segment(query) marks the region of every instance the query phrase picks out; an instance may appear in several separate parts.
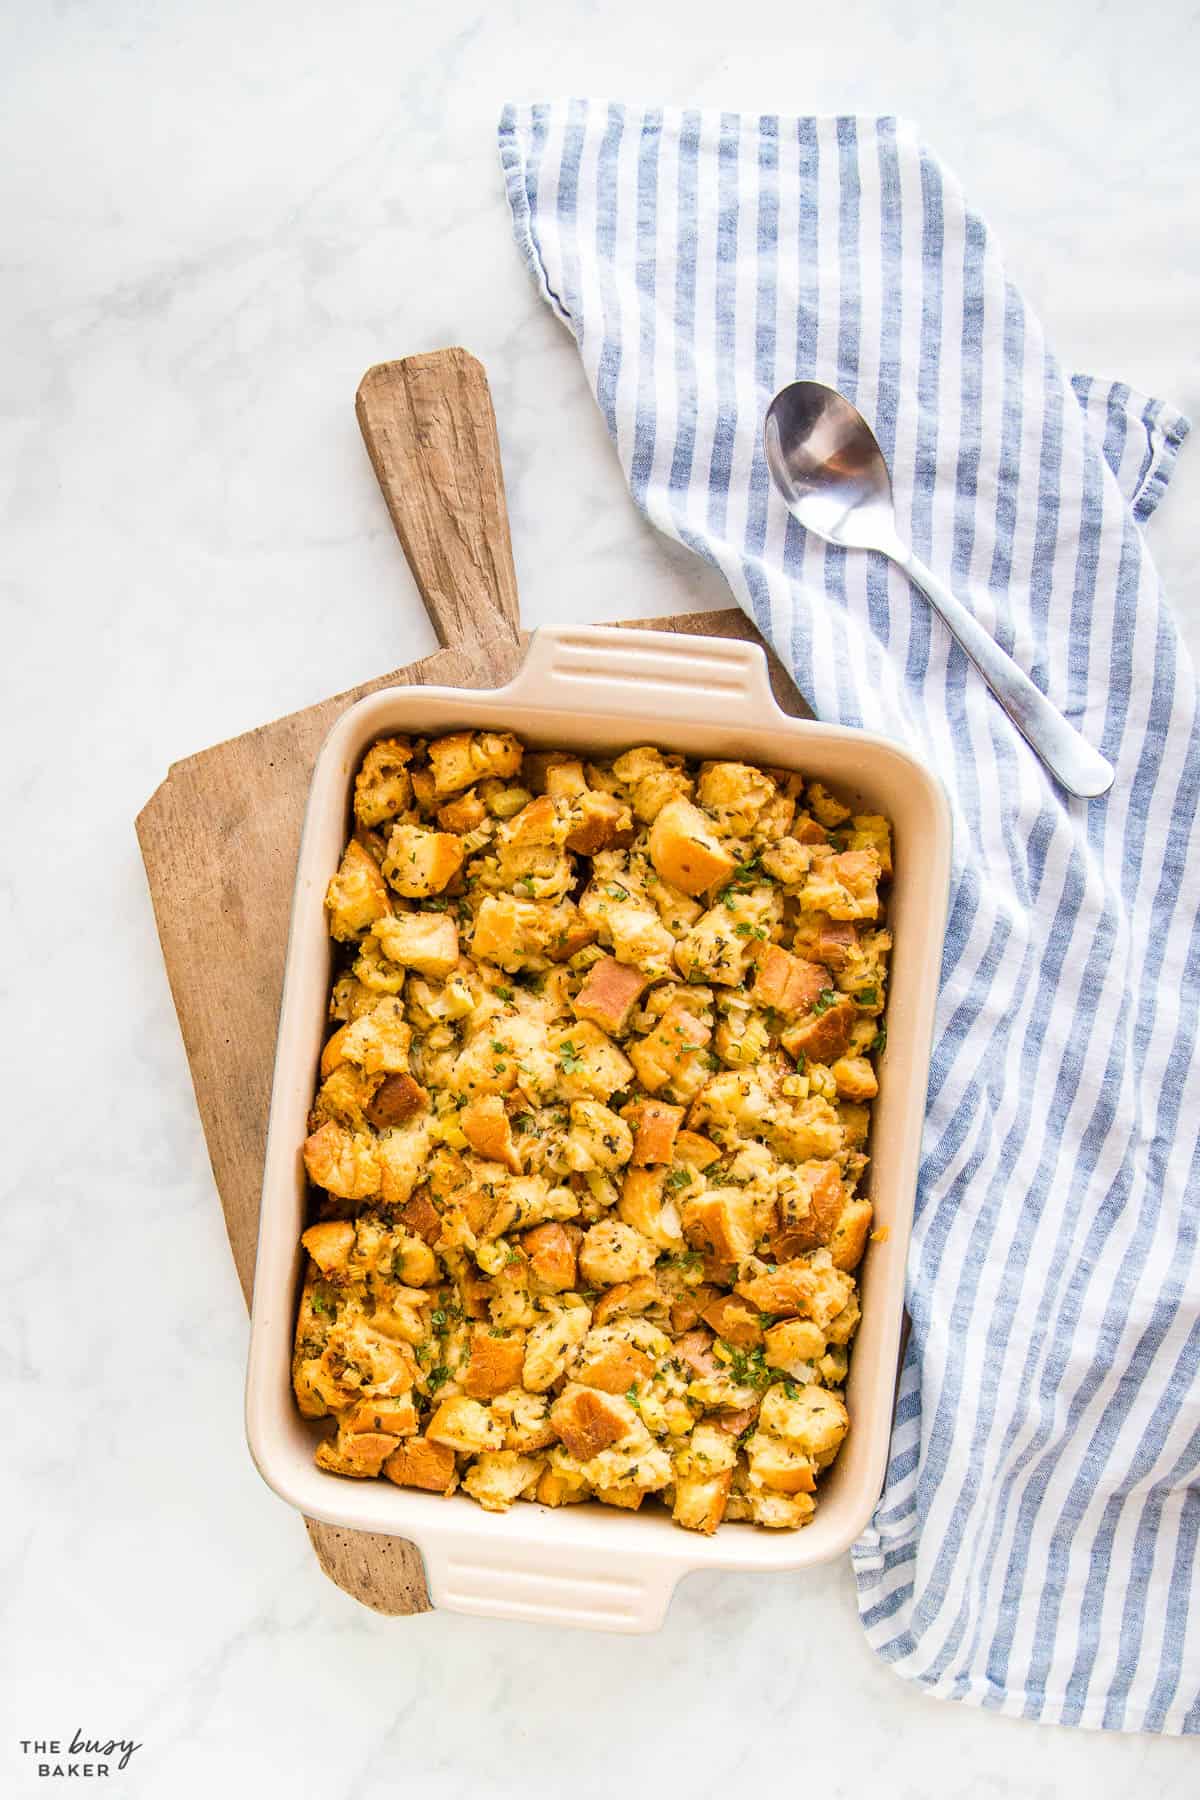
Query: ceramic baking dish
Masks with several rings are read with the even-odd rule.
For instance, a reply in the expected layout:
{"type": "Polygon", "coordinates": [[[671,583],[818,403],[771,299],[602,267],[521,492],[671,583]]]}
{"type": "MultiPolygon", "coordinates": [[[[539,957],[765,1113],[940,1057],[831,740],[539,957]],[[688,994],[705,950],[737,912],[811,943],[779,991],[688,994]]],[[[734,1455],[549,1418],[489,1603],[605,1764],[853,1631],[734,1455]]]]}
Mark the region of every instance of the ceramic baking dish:
{"type": "Polygon", "coordinates": [[[947,901],[950,855],[950,815],[940,783],[901,747],[861,732],[790,718],[774,702],[762,649],[737,641],[603,628],[554,627],[537,631],[516,678],[496,691],[403,686],[374,693],[349,709],[331,730],[315,765],[298,863],[266,1153],[247,1383],[247,1434],[253,1457],[267,1484],[304,1514],[349,1529],[403,1536],[422,1550],[432,1603],[451,1610],[628,1631],[658,1628],[678,1579],[696,1569],[789,1570],[825,1561],[845,1551],[866,1524],[880,1492],[890,1432],[908,1245],[947,901]],[[869,1250],[861,1275],[863,1320],[852,1350],[847,1396],[852,1424],[846,1444],[821,1488],[815,1522],[798,1532],[780,1533],[730,1523],[709,1539],[674,1526],[663,1508],[629,1513],[589,1503],[555,1510],[520,1501],[506,1514],[487,1514],[465,1496],[445,1497],[326,1474],[312,1462],[319,1426],[303,1419],[292,1400],[290,1363],[307,1201],[301,1152],[325,1025],[332,958],[322,899],[348,835],[353,775],[369,743],[387,733],[438,734],[465,727],[512,728],[529,744],[607,755],[642,742],[697,757],[733,758],[795,768],[894,822],[896,869],[888,919],[895,938],[879,1099],[875,1103],[869,1190],[883,1235],[869,1250]]]}

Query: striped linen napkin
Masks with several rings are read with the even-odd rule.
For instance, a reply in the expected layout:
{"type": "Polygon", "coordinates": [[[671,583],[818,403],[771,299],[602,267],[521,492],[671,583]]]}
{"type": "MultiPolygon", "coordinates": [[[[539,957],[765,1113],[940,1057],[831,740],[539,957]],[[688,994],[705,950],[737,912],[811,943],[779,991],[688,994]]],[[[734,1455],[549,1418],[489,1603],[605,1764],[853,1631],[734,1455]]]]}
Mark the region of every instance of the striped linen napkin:
{"type": "Polygon", "coordinates": [[[1200,1276],[1196,1257],[1200,864],[1188,860],[1200,782],[1195,683],[1140,530],[1162,495],[1187,425],[1171,408],[1113,383],[1065,375],[958,183],[903,124],[889,118],[781,118],[571,102],[505,108],[499,138],[517,239],[545,298],[574,335],[636,502],[655,525],[718,567],[821,717],[900,738],[940,772],[951,793],[957,846],[907,1296],[912,1320],[884,1495],[854,1557],[863,1627],[879,1656],[927,1691],[1034,1718],[1120,1730],[1200,1730],[1200,1603],[1193,1605],[1200,1509],[1200,1276]],[[1118,771],[1106,800],[1074,802],[1053,784],[923,599],[884,558],[808,542],[768,483],[760,425],[772,392],[795,377],[817,377],[847,392],[874,424],[893,472],[900,529],[1118,771]]]}

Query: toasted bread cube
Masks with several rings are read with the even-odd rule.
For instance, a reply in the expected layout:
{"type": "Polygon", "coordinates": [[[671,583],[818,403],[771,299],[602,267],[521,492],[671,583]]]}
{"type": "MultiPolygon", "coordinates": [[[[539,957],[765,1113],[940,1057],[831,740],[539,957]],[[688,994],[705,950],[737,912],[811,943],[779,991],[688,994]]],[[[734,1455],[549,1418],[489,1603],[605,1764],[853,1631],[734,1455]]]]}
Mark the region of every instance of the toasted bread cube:
{"type": "Polygon", "coordinates": [[[544,1466],[543,1458],[520,1454],[510,1449],[482,1452],[464,1475],[462,1485],[465,1491],[486,1510],[497,1512],[507,1511],[514,1502],[537,1482],[544,1466]]]}
{"type": "Polygon", "coordinates": [[[450,1397],[439,1404],[426,1427],[426,1436],[432,1442],[466,1454],[502,1447],[502,1432],[486,1407],[477,1400],[465,1395],[450,1397]]]}
{"type": "Polygon", "coordinates": [[[519,773],[523,753],[521,743],[510,733],[484,732],[459,732],[434,740],[428,747],[429,762],[433,772],[436,795],[440,798],[472,785],[485,778],[507,779],[519,773]]]}
{"type": "Polygon", "coordinates": [[[375,1140],[370,1134],[351,1131],[329,1120],[306,1139],[303,1150],[305,1166],[311,1181],[340,1198],[353,1200],[368,1198],[380,1192],[381,1168],[375,1140]]]}
{"type": "Polygon", "coordinates": [[[353,1405],[342,1419],[343,1430],[355,1432],[381,1432],[397,1438],[415,1435],[418,1429],[418,1417],[411,1389],[399,1395],[390,1397],[378,1396],[364,1398],[353,1405]]]}
{"type": "Polygon", "coordinates": [[[559,1445],[548,1454],[547,1465],[539,1479],[535,1496],[541,1503],[555,1507],[584,1501],[589,1497],[590,1489],[577,1461],[559,1445]]]}
{"type": "Polygon", "coordinates": [[[856,1103],[869,1101],[878,1095],[878,1081],[871,1063],[864,1055],[837,1058],[831,1066],[839,1097],[856,1103]]]}
{"type": "Polygon", "coordinates": [[[853,850],[835,854],[816,847],[800,896],[801,907],[826,912],[834,920],[875,919],[878,915],[877,883],[880,878],[879,858],[874,848],[853,850]]]}
{"type": "Polygon", "coordinates": [[[534,1393],[545,1393],[565,1371],[567,1363],[587,1333],[590,1323],[590,1313],[585,1305],[564,1306],[562,1310],[532,1327],[527,1334],[525,1358],[522,1375],[523,1387],[534,1393]]]}
{"type": "Polygon", "coordinates": [[[311,1227],[302,1234],[301,1242],[324,1276],[345,1273],[348,1257],[355,1244],[355,1231],[353,1223],[346,1221],[328,1221],[311,1227]]]}
{"type": "Polygon", "coordinates": [[[617,1508],[636,1511],[641,1505],[647,1491],[629,1482],[598,1486],[593,1489],[594,1498],[604,1504],[617,1508]]]}
{"type": "Polygon", "coordinates": [[[812,1493],[816,1486],[814,1463],[806,1454],[794,1445],[763,1430],[753,1433],[745,1448],[752,1486],[764,1487],[775,1491],[792,1494],[799,1492],[812,1493]]]}
{"type": "Polygon", "coordinates": [[[382,868],[384,877],[395,891],[406,898],[423,898],[441,893],[461,868],[465,854],[462,838],[452,833],[431,831],[419,825],[399,824],[392,829],[382,868]]]}
{"type": "Polygon", "coordinates": [[[412,1032],[404,1017],[403,1002],[398,998],[389,996],[377,1000],[371,1009],[340,1029],[326,1045],[322,1058],[322,1073],[346,1060],[360,1068],[368,1075],[407,1071],[412,1032]]]}
{"type": "Polygon", "coordinates": [[[369,829],[381,825],[408,807],[412,796],[412,785],[408,770],[413,754],[409,741],[401,736],[378,740],[367,752],[355,780],[354,811],[359,823],[369,829]]]}
{"type": "Polygon", "coordinates": [[[621,1220],[661,1251],[676,1252],[683,1248],[683,1232],[678,1209],[673,1199],[665,1193],[667,1170],[661,1165],[654,1168],[631,1168],[626,1172],[617,1211],[621,1220]]]}
{"type": "Polygon", "coordinates": [[[879,862],[881,879],[889,881],[893,872],[890,825],[882,815],[856,815],[851,819],[850,850],[874,849],[879,862]]]}
{"type": "Polygon", "coordinates": [[[818,1384],[805,1384],[793,1398],[782,1386],[773,1386],[764,1394],[760,1416],[760,1428],[794,1446],[811,1458],[820,1468],[830,1461],[846,1436],[849,1426],[849,1417],[844,1402],[836,1395],[818,1384]]]}
{"type": "Polygon", "coordinates": [[[546,1045],[558,1065],[555,1090],[564,1098],[572,1100],[590,1098],[607,1101],[614,1092],[629,1085],[633,1078],[633,1067],[622,1051],[592,1023],[584,1021],[549,1032],[546,1045]]]}
{"type": "Polygon", "coordinates": [[[629,1058],[643,1087],[653,1095],[666,1087],[678,1100],[689,1101],[704,1084],[708,1073],[705,1058],[713,1029],[683,1005],[670,1007],[654,1030],[644,1037],[634,1040],[629,1047],[629,1058]]]}
{"type": "Polygon", "coordinates": [[[551,1420],[568,1452],[581,1463],[586,1463],[612,1445],[621,1441],[639,1422],[636,1414],[628,1402],[598,1389],[570,1382],[551,1408],[551,1420]]]}
{"type": "Polygon", "coordinates": [[[664,1298],[652,1275],[639,1276],[632,1281],[615,1284],[600,1295],[593,1308],[593,1321],[595,1325],[601,1325],[622,1314],[639,1315],[662,1303],[664,1298]]]}
{"type": "Polygon", "coordinates": [[[577,1172],[618,1170],[629,1161],[633,1145],[632,1132],[623,1119],[599,1100],[572,1100],[570,1104],[570,1128],[563,1152],[569,1160],[569,1166],[577,1172]]]}
{"type": "Polygon", "coordinates": [[[528,1259],[530,1275],[538,1287],[549,1292],[562,1292],[574,1288],[576,1281],[576,1244],[578,1233],[572,1234],[562,1223],[548,1222],[521,1233],[520,1246],[528,1259]]]}
{"type": "Polygon", "coordinates": [[[701,894],[719,882],[728,881],[735,867],[735,858],[716,838],[705,815],[685,798],[667,801],[655,818],[649,834],[649,853],[656,870],[666,880],[690,895],[701,894]]]}
{"type": "Polygon", "coordinates": [[[406,1230],[429,1245],[435,1244],[440,1236],[442,1228],[442,1216],[432,1202],[427,1192],[423,1191],[416,1194],[400,1208],[398,1216],[406,1230]]]}
{"type": "Polygon", "coordinates": [[[685,1115],[685,1108],[648,1098],[634,1103],[623,1114],[633,1125],[635,1130],[631,1162],[638,1167],[671,1163],[675,1153],[675,1142],[685,1115]]]}
{"type": "Polygon", "coordinates": [[[329,883],[326,900],[331,936],[341,941],[350,941],[358,938],[378,921],[390,915],[391,903],[385,881],[373,857],[353,838],[347,845],[338,870],[329,883]]]}
{"type": "MultiPolygon", "coordinates": [[[[628,807],[607,793],[587,791],[576,797],[571,810],[571,824],[565,840],[566,849],[592,857],[632,832],[632,818],[628,807]]],[[[547,792],[554,791],[548,782],[547,792]]]]}
{"type": "Polygon", "coordinates": [[[706,1478],[676,1478],[672,1516],[675,1522],[684,1528],[711,1535],[724,1517],[732,1483],[732,1470],[706,1478]]]}
{"type": "Polygon", "coordinates": [[[691,1165],[702,1171],[721,1158],[722,1152],[712,1140],[692,1130],[686,1129],[680,1131],[676,1137],[674,1153],[676,1162],[691,1165]]]}
{"type": "Polygon", "coordinates": [[[853,999],[848,996],[840,996],[820,1012],[811,1012],[786,1029],[780,1037],[785,1049],[795,1058],[802,1056],[813,1062],[830,1064],[844,1055],[849,1044],[851,1029],[857,1017],[857,1010],[853,999]]]}
{"type": "Polygon", "coordinates": [[[829,1241],[845,1204],[846,1195],[840,1167],[836,1161],[809,1159],[782,1172],[778,1183],[775,1226],[771,1235],[772,1254],[777,1261],[783,1262],[829,1241]]]}
{"type": "Polygon", "coordinates": [[[443,979],[453,971],[459,959],[458,929],[454,919],[449,913],[407,912],[379,921],[376,933],[385,955],[392,961],[432,978],[443,979]]]}
{"type": "Polygon", "coordinates": [[[436,1444],[427,1437],[419,1435],[401,1442],[384,1463],[382,1473],[396,1485],[445,1494],[453,1491],[456,1478],[455,1451],[447,1445],[436,1444]]]}
{"type": "Polygon", "coordinates": [[[764,1340],[764,1361],[770,1367],[779,1369],[795,1379],[805,1378],[810,1371],[810,1364],[825,1353],[826,1341],[824,1332],[810,1320],[786,1319],[768,1328],[764,1340]]]}
{"type": "Polygon", "coordinates": [[[578,1256],[579,1272],[589,1286],[604,1287],[650,1273],[656,1258],[656,1248],[646,1237],[620,1220],[601,1219],[586,1231],[578,1256]]]}
{"type": "Polygon", "coordinates": [[[385,1076],[366,1109],[366,1118],[378,1130],[384,1130],[402,1123],[428,1109],[429,1093],[408,1072],[395,1072],[385,1076]]]}
{"type": "Polygon", "coordinates": [[[867,1246],[873,1217],[872,1203],[864,1199],[851,1200],[844,1208],[829,1239],[829,1247],[834,1267],[842,1271],[853,1271],[859,1266],[867,1246]]]}
{"type": "Polygon", "coordinates": [[[511,1126],[502,1097],[496,1093],[483,1095],[473,1100],[459,1113],[459,1123],[468,1143],[477,1154],[487,1160],[503,1163],[515,1174],[521,1174],[521,1165],[512,1139],[511,1126]]]}
{"type": "Polygon", "coordinates": [[[717,1336],[737,1348],[752,1349],[763,1342],[764,1334],[757,1311],[739,1296],[724,1294],[714,1299],[701,1309],[700,1316],[717,1336]]]}
{"type": "Polygon", "coordinates": [[[753,830],[760,814],[776,800],[778,793],[775,783],[760,768],[734,761],[713,761],[702,765],[697,786],[697,797],[703,806],[720,817],[724,830],[739,836],[753,830]]]}
{"type": "Polygon", "coordinates": [[[785,1494],[771,1489],[752,1489],[747,1496],[750,1516],[754,1523],[769,1529],[799,1529],[810,1521],[816,1509],[811,1495],[804,1493],[785,1494]]]}
{"type": "Polygon", "coordinates": [[[823,827],[833,829],[850,817],[850,809],[839,801],[823,784],[815,781],[809,781],[807,797],[809,809],[823,827]]]}
{"type": "Polygon", "coordinates": [[[341,1429],[335,1440],[324,1440],[316,1447],[315,1460],[320,1467],[328,1472],[364,1479],[378,1476],[388,1456],[395,1451],[400,1441],[398,1437],[389,1433],[370,1431],[358,1432],[341,1429]]]}
{"type": "Polygon", "coordinates": [[[609,957],[604,957],[590,967],[578,993],[572,1002],[572,1008],[577,1018],[590,1021],[610,1036],[620,1036],[627,1027],[630,1014],[647,984],[647,978],[639,971],[609,957]]]}
{"type": "Polygon", "coordinates": [[[774,944],[764,944],[757,956],[756,977],[748,995],[755,1005],[770,1008],[782,1014],[807,1012],[829,985],[828,970],[822,965],[791,953],[774,944]]]}
{"type": "Polygon", "coordinates": [[[697,1197],[684,1199],[681,1208],[684,1231],[689,1243],[710,1250],[721,1262],[740,1263],[753,1253],[756,1237],[754,1199],[742,1188],[720,1188],[709,1190],[697,1197]]]}
{"type": "Polygon", "coordinates": [[[456,833],[461,835],[477,829],[488,816],[487,810],[476,790],[473,788],[439,808],[436,819],[443,831],[456,833]]]}
{"type": "Polygon", "coordinates": [[[562,752],[534,752],[526,752],[522,766],[522,780],[534,794],[547,794],[556,799],[576,799],[588,791],[588,784],[582,760],[562,752]]]}
{"type": "Polygon", "coordinates": [[[651,1375],[654,1368],[653,1359],[629,1340],[610,1330],[601,1327],[588,1333],[572,1371],[572,1381],[609,1393],[625,1395],[630,1388],[651,1375]]]}
{"type": "Polygon", "coordinates": [[[793,1314],[807,1316],[818,1288],[817,1276],[809,1264],[799,1258],[783,1263],[774,1270],[740,1280],[735,1289],[760,1312],[784,1315],[793,1314]]]}
{"type": "Polygon", "coordinates": [[[475,1326],[471,1332],[469,1361],[461,1382],[467,1395],[477,1400],[489,1400],[520,1383],[525,1353],[524,1335],[502,1333],[491,1327],[475,1326]]]}

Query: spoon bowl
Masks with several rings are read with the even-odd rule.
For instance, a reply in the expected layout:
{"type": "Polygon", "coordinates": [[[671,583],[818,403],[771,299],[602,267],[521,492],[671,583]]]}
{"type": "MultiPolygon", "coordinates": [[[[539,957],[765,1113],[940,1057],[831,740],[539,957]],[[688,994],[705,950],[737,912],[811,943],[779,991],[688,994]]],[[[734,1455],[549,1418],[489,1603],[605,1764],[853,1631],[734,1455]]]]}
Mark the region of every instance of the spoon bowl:
{"type": "Polygon", "coordinates": [[[1071,794],[1090,799],[1106,793],[1114,780],[1114,769],[1068,722],[1028,675],[1003,651],[956,596],[915,554],[897,533],[891,476],[877,440],[866,420],[843,394],[821,383],[804,379],[785,386],[771,401],[764,423],[764,449],[771,477],[793,516],[807,530],[842,548],[879,551],[897,563],[931,603],[1015,725],[1058,782],[1071,794]]]}
{"type": "Polygon", "coordinates": [[[797,381],[782,389],[770,403],[764,429],[766,459],[774,483],[801,523],[832,543],[849,548],[881,548],[890,540],[898,553],[904,552],[895,530],[892,481],[884,456],[866,420],[842,394],[815,381],[797,381]]]}

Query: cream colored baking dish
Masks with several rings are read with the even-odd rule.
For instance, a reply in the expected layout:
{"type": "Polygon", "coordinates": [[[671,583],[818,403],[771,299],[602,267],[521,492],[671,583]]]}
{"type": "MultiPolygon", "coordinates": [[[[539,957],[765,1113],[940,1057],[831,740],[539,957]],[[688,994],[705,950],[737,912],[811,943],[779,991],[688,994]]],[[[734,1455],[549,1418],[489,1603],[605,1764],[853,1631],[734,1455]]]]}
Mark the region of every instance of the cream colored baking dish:
{"type": "Polygon", "coordinates": [[[787,1570],[822,1562],[843,1553],[867,1523],[881,1488],[889,1439],[909,1237],[948,892],[951,820],[941,785],[921,764],[892,742],[852,730],[789,718],[774,703],[762,649],[737,641],[601,628],[553,627],[537,631],[517,677],[497,691],[404,686],[377,692],[351,707],[334,726],[316,762],[301,843],[283,993],[264,1178],[247,1384],[247,1432],[252,1455],[267,1484],[306,1515],[350,1529],[403,1536],[421,1548],[433,1604],[451,1610],[627,1631],[658,1628],[678,1579],[694,1569],[787,1570]],[[292,1400],[290,1361],[307,1199],[301,1152],[324,1032],[332,959],[322,899],[347,837],[353,775],[369,743],[386,733],[437,734],[468,726],[514,729],[529,745],[610,754],[641,742],[699,757],[732,758],[799,769],[894,823],[896,869],[888,920],[895,937],[879,1098],[875,1103],[869,1190],[884,1237],[872,1245],[861,1274],[863,1320],[852,1350],[847,1396],[852,1426],[808,1528],[783,1534],[732,1523],[708,1538],[680,1530],[658,1508],[634,1515],[591,1503],[556,1510],[522,1502],[505,1514],[486,1514],[470,1501],[330,1476],[312,1462],[318,1427],[302,1419],[292,1400]]]}

